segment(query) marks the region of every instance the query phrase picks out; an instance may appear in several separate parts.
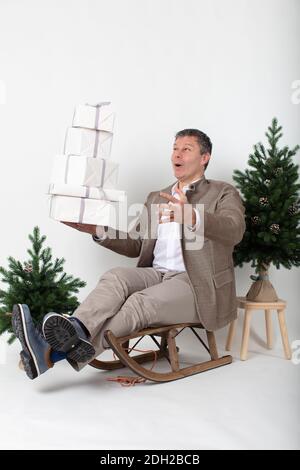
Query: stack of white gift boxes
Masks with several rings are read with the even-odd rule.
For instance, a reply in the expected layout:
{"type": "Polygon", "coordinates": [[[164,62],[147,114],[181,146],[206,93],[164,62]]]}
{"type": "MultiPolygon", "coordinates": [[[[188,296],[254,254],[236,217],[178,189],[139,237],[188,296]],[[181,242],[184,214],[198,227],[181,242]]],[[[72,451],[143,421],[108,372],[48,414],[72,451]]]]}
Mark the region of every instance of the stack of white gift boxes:
{"type": "Polygon", "coordinates": [[[64,154],[55,156],[51,180],[49,188],[50,200],[50,217],[56,220],[107,226],[118,228],[118,215],[121,203],[126,200],[126,192],[116,189],[118,177],[118,164],[110,159],[115,114],[109,102],[103,102],[95,105],[80,105],[76,107],[73,117],[72,127],[67,129],[64,148],[64,154]]]}

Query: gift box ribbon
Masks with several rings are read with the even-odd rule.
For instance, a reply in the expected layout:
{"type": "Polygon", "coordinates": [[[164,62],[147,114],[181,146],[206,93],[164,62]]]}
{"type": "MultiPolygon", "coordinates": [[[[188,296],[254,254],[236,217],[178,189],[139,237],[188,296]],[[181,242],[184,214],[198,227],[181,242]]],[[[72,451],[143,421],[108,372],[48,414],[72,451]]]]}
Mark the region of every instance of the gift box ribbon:
{"type": "Polygon", "coordinates": [[[100,102],[94,105],[95,104],[92,104],[86,103],[87,106],[96,107],[95,120],[94,126],[96,131],[96,136],[95,140],[93,153],[93,157],[97,156],[98,149],[99,143],[99,130],[97,130],[97,127],[99,119],[100,112],[100,108],[105,105],[109,105],[111,103],[109,102],[100,102]]]}
{"type": "Polygon", "coordinates": [[[89,188],[86,188],[86,196],[82,198],[79,199],[81,199],[80,204],[80,208],[79,212],[78,223],[83,223],[83,218],[85,210],[86,198],[88,198],[89,194],[89,188]]]}
{"type": "MultiPolygon", "coordinates": [[[[95,187],[100,188],[102,188],[104,184],[104,180],[106,171],[106,159],[99,159],[102,161],[102,165],[101,180],[99,185],[95,185],[95,187]]],[[[71,159],[72,155],[67,155],[66,160],[65,170],[64,179],[64,183],[67,184],[68,184],[68,179],[69,169],[70,157],[71,159]]],[[[95,157],[90,157],[93,158],[97,158],[95,157]]]]}

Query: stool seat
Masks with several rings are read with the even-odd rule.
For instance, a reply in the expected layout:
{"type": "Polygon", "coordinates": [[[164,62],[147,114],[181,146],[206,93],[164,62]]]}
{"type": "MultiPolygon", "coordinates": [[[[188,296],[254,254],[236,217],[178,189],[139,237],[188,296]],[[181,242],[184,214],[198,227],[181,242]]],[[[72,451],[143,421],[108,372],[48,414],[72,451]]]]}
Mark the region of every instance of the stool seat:
{"type": "MultiPolygon", "coordinates": [[[[264,310],[265,314],[266,331],[267,341],[267,347],[272,350],[273,344],[273,336],[271,310],[277,310],[278,318],[280,329],[284,352],[286,359],[291,359],[291,350],[288,338],[287,328],[285,318],[285,311],[287,303],[285,300],[280,299],[275,302],[260,302],[250,301],[245,297],[237,297],[237,309],[244,309],[244,317],[243,334],[240,355],[241,360],[247,360],[248,345],[249,339],[251,318],[253,310],[264,310]]],[[[230,352],[236,328],[237,319],[230,323],[225,349],[230,352]]]]}
{"type": "Polygon", "coordinates": [[[263,309],[267,308],[276,309],[285,308],[287,303],[287,302],[281,299],[277,299],[279,300],[275,302],[262,302],[250,301],[245,297],[237,297],[238,307],[239,308],[243,308],[247,307],[247,309],[263,309]]]}

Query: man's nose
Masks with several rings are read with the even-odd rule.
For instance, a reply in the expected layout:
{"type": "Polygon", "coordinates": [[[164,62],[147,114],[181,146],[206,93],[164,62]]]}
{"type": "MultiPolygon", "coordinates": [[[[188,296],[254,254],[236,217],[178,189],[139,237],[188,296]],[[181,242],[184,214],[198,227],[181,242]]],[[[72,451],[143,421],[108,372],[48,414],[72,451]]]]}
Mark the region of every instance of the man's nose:
{"type": "Polygon", "coordinates": [[[182,152],[179,150],[175,152],[174,155],[174,159],[178,160],[176,159],[181,159],[182,157],[182,152]]]}

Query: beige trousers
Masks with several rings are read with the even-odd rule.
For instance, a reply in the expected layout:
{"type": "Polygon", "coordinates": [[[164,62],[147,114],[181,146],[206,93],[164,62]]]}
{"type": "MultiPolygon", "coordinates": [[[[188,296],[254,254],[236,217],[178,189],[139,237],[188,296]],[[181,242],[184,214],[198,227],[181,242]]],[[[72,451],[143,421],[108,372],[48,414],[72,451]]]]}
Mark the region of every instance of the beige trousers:
{"type": "MultiPolygon", "coordinates": [[[[73,315],[79,319],[84,324],[91,334],[91,341],[96,351],[96,357],[109,347],[104,338],[104,332],[109,329],[117,336],[124,336],[133,332],[149,326],[158,326],[184,322],[199,322],[193,294],[191,290],[186,272],[170,271],[163,273],[151,267],[146,268],[116,267],[103,274],[95,288],[75,311],[73,315]]],[[[79,363],[75,370],[79,370],[87,364],[79,363]]]]}

